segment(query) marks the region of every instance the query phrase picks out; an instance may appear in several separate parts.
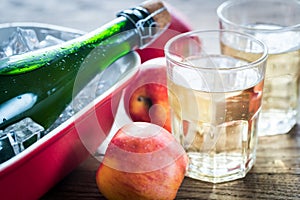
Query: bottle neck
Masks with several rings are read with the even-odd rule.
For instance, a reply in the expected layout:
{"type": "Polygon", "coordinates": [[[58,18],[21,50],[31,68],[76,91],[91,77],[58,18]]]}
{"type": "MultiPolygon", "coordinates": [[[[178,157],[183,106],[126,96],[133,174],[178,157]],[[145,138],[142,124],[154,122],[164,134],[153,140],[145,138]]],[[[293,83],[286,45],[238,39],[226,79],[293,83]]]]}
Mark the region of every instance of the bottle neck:
{"type": "Polygon", "coordinates": [[[158,25],[153,18],[153,16],[160,12],[164,11],[162,10],[158,10],[157,13],[150,14],[145,8],[141,7],[134,7],[136,8],[128,9],[124,10],[117,14],[117,17],[122,17],[126,18],[127,21],[131,22],[130,28],[135,29],[136,29],[137,33],[139,37],[139,48],[143,48],[149,44],[152,40],[160,34],[161,30],[159,30],[158,25]]]}

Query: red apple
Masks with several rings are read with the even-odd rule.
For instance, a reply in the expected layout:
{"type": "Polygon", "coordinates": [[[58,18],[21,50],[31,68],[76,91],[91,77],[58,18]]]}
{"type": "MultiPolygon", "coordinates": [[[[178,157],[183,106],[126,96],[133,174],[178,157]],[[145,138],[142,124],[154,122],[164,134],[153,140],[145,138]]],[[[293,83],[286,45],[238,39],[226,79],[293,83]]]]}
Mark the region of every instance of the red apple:
{"type": "Polygon", "coordinates": [[[152,59],[142,64],[141,69],[136,78],[136,79],[131,82],[125,91],[124,100],[124,104],[125,110],[127,114],[133,121],[137,121],[150,122],[158,125],[163,127],[171,133],[170,107],[168,102],[167,79],[166,64],[164,58],[155,58],[157,59],[152,59]]]}
{"type": "Polygon", "coordinates": [[[157,200],[164,199],[174,199],[181,184],[184,178],[188,161],[187,155],[180,144],[176,141],[174,137],[163,128],[154,124],[143,122],[134,122],[124,126],[119,129],[110,142],[106,151],[104,158],[97,171],[96,180],[99,190],[108,200],[116,199],[120,200],[125,199],[153,199],[157,200]]]}

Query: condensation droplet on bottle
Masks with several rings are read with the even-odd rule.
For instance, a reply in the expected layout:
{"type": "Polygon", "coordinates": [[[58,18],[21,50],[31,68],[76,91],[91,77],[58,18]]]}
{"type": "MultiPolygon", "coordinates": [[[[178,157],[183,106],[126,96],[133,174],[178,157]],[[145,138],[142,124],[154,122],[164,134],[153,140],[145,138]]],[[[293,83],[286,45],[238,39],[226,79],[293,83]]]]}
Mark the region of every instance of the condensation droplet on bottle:
{"type": "Polygon", "coordinates": [[[47,91],[47,95],[49,95],[53,94],[56,90],[56,88],[52,88],[51,90],[47,91]]]}

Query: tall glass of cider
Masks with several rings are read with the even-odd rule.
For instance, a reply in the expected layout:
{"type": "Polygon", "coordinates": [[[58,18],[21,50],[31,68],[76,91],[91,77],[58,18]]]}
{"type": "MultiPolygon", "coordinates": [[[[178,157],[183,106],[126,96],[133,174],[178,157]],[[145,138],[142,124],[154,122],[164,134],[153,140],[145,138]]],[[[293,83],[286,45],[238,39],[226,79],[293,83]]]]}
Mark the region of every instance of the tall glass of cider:
{"type": "Polygon", "coordinates": [[[252,36],[232,31],[220,30],[200,30],[181,34],[169,40],[165,47],[165,52],[167,63],[167,73],[169,102],[171,107],[172,133],[183,146],[189,157],[189,163],[187,176],[204,181],[218,183],[243,178],[255,163],[257,140],[257,123],[261,107],[265,70],[265,64],[267,57],[267,46],[252,36]]]}
{"type": "Polygon", "coordinates": [[[268,47],[269,52],[266,70],[266,74],[264,86],[264,93],[261,113],[259,123],[259,136],[268,136],[288,133],[294,126],[297,122],[300,99],[299,97],[300,91],[299,83],[300,73],[300,0],[244,0],[242,1],[229,1],[225,2],[218,7],[217,12],[219,19],[220,29],[228,29],[250,34],[263,41],[268,47]]]}

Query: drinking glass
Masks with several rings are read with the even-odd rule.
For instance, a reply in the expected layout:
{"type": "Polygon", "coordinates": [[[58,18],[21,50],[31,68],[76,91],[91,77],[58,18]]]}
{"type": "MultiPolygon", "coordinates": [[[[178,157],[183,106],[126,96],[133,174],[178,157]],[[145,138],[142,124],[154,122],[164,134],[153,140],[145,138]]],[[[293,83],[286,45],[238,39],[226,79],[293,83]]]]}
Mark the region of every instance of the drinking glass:
{"type": "Polygon", "coordinates": [[[225,2],[218,7],[217,12],[219,19],[221,29],[228,29],[250,34],[261,40],[267,44],[269,50],[269,54],[267,63],[262,110],[259,122],[259,136],[277,135],[287,133],[292,129],[297,122],[297,118],[299,102],[299,85],[300,63],[300,1],[292,0],[243,0],[241,1],[229,1],[225,2]]]}
{"type": "Polygon", "coordinates": [[[256,156],[257,136],[257,122],[261,106],[261,101],[263,89],[265,70],[265,62],[267,58],[267,48],[262,42],[249,35],[231,31],[217,30],[193,31],[179,35],[169,40],[165,47],[165,52],[167,63],[167,74],[169,101],[171,108],[172,132],[177,140],[182,144],[188,155],[189,161],[187,176],[201,180],[216,183],[233,180],[244,177],[254,164],[256,156]]]}

